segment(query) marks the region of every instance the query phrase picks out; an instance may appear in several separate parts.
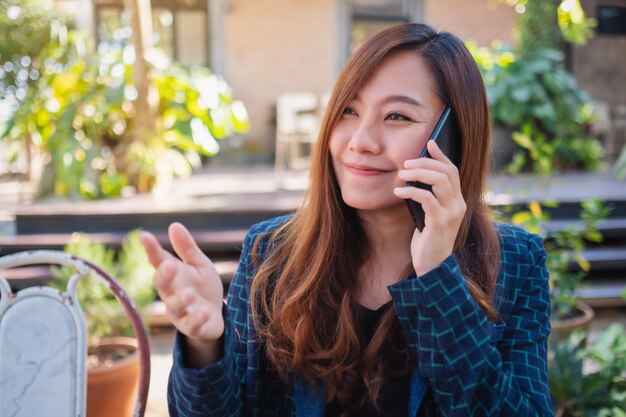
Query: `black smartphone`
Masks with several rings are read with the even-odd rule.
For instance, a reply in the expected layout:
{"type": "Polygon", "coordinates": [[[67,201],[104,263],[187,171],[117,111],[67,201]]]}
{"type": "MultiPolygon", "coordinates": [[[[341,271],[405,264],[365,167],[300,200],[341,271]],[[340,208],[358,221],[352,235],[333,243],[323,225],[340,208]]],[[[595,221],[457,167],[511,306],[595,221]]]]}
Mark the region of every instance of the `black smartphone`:
{"type": "MultiPolygon", "coordinates": [[[[461,159],[461,138],[457,120],[451,107],[448,104],[444,109],[434,129],[430,136],[429,140],[435,140],[439,147],[448,158],[458,167],[461,159]]],[[[424,212],[420,204],[410,199],[405,200],[405,201],[414,221],[415,225],[418,230],[422,231],[424,227],[424,212]]],[[[418,182],[407,182],[406,186],[412,186],[432,191],[432,186],[418,182]]],[[[420,154],[420,158],[425,157],[430,158],[426,145],[420,154]]]]}

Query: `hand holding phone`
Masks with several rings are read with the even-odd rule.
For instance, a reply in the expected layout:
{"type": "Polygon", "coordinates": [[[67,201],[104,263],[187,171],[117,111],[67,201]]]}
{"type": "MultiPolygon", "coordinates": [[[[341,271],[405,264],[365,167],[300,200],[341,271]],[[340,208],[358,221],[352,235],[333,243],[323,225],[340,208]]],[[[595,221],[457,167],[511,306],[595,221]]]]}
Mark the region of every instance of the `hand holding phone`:
{"type": "MultiPolygon", "coordinates": [[[[460,131],[454,113],[448,104],[444,109],[434,129],[430,136],[429,141],[434,140],[446,156],[458,167],[461,159],[461,140],[460,131]]],[[[405,201],[414,221],[416,228],[421,232],[425,225],[424,217],[425,215],[422,205],[411,199],[406,199],[405,201]]],[[[412,186],[432,191],[432,186],[416,181],[406,182],[406,186],[412,186]]],[[[424,157],[431,158],[426,145],[420,154],[420,158],[424,157]]]]}

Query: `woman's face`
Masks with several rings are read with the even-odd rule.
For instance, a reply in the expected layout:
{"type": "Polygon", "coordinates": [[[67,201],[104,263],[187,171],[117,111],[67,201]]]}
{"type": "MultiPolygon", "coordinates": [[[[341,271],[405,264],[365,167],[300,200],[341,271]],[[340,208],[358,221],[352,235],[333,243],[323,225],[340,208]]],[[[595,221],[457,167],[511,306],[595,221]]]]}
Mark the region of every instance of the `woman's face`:
{"type": "Polygon", "coordinates": [[[354,208],[362,210],[375,210],[388,209],[398,205],[404,205],[403,201],[394,195],[393,188],[404,185],[397,172],[402,169],[405,160],[418,158],[444,108],[444,104],[436,94],[434,79],[422,58],[412,51],[401,51],[387,57],[349,104],[331,134],[330,147],[334,171],[339,184],[344,202],[354,208]]]}

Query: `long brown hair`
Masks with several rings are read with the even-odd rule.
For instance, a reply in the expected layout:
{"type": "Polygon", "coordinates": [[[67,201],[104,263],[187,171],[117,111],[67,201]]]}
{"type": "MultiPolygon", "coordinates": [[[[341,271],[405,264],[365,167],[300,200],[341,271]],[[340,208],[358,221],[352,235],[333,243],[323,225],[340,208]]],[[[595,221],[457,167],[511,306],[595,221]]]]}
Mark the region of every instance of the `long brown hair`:
{"type": "Polygon", "coordinates": [[[369,245],[355,210],[343,202],[333,170],[329,149],[330,136],[345,108],[383,60],[393,52],[400,50],[412,50],[427,63],[434,77],[439,98],[454,109],[462,135],[462,159],[459,167],[462,193],[468,207],[457,238],[454,252],[473,298],[491,320],[497,319],[492,299],[500,264],[499,244],[488,206],[484,201],[490,144],[490,117],[483,81],[473,58],[458,38],[446,32],[439,33],[425,24],[403,24],[388,29],[374,36],[356,51],[343,70],[331,95],[312,160],[309,188],[302,206],[293,217],[271,235],[272,249],[259,266],[251,287],[252,315],[257,333],[264,345],[268,357],[283,378],[291,370],[312,382],[319,380],[324,382],[328,401],[337,400],[345,411],[369,401],[375,404],[383,383],[390,378],[410,372],[413,359],[400,328],[394,309],[390,309],[381,320],[373,337],[367,346],[360,346],[356,324],[357,303],[354,298],[359,268],[364,264],[369,245]],[[393,355],[404,365],[394,368],[390,362],[393,355]]]}

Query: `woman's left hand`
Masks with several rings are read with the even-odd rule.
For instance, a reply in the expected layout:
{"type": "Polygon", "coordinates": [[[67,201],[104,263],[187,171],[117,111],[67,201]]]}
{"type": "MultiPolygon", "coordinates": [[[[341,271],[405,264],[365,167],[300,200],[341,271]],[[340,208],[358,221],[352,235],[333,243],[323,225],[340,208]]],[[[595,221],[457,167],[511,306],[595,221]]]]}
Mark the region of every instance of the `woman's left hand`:
{"type": "Polygon", "coordinates": [[[448,257],[452,254],[455,241],[466,211],[466,204],[462,194],[458,169],[446,156],[433,140],[429,140],[427,145],[431,158],[422,158],[405,161],[404,170],[399,171],[399,177],[405,181],[418,181],[432,186],[432,191],[410,186],[399,187],[394,190],[396,196],[405,199],[411,199],[421,204],[425,214],[425,226],[421,232],[415,228],[411,243],[411,252],[413,265],[418,277],[439,266],[448,257]]]}

